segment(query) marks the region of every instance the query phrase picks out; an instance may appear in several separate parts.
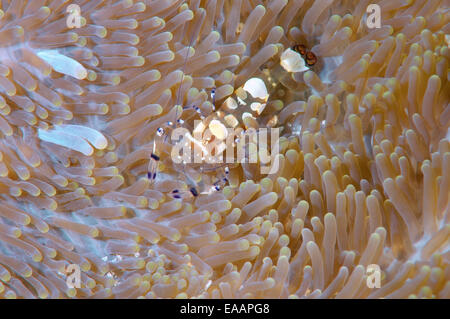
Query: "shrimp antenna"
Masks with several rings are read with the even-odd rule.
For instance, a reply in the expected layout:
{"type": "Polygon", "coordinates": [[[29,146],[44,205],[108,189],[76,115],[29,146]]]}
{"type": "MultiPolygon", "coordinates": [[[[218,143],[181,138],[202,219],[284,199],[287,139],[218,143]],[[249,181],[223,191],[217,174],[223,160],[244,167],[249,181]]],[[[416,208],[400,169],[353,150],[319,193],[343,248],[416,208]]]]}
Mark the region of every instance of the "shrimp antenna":
{"type": "MultiPolygon", "coordinates": [[[[205,13],[204,9],[200,14],[202,17],[199,17],[201,18],[197,20],[197,25],[196,25],[193,33],[190,39],[183,66],[183,74],[181,78],[180,83],[177,94],[176,104],[174,105],[179,105],[181,96],[180,97],[181,91],[181,89],[185,75],[184,73],[187,63],[190,48],[192,47],[195,38],[198,36],[201,25],[202,25],[203,17],[205,13]]],[[[174,123],[176,122],[178,114],[178,108],[176,111],[174,123]]]]}
{"type": "MultiPolygon", "coordinates": [[[[196,24],[193,31],[194,31],[190,39],[183,65],[183,73],[181,78],[180,83],[176,97],[176,102],[175,107],[180,104],[181,93],[181,89],[185,76],[184,72],[186,68],[189,52],[193,44],[194,40],[199,34],[200,28],[206,14],[206,10],[201,10],[199,14],[200,18],[196,22],[196,24]]],[[[155,153],[156,147],[156,142],[154,139],[153,150],[149,163],[148,173],[147,174],[152,183],[156,177],[157,166],[160,159],[155,153]]],[[[167,122],[168,126],[172,127],[174,129],[176,125],[175,123],[180,123],[178,120],[178,108],[176,108],[175,115],[175,120],[167,122]]],[[[161,136],[165,134],[164,143],[168,137],[168,136],[162,127],[157,129],[157,134],[161,136]]]]}

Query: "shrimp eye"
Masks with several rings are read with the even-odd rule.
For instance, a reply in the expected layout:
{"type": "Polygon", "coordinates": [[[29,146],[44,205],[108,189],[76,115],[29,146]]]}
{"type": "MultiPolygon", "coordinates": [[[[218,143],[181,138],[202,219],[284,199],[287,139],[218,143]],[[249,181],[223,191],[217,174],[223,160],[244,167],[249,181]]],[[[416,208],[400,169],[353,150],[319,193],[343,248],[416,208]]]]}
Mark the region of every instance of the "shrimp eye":
{"type": "Polygon", "coordinates": [[[302,44],[297,44],[292,47],[293,50],[299,53],[303,56],[306,54],[306,47],[302,44]]]}
{"type": "Polygon", "coordinates": [[[315,54],[309,51],[309,52],[306,53],[306,58],[309,59],[314,59],[316,58],[315,54]]]}
{"type": "Polygon", "coordinates": [[[160,128],[157,129],[157,134],[158,136],[162,136],[164,133],[164,129],[160,127],[160,128]]]}
{"type": "Polygon", "coordinates": [[[305,55],[306,53],[306,47],[303,45],[299,45],[299,52],[301,55],[305,55]]]}
{"type": "Polygon", "coordinates": [[[313,65],[317,62],[317,58],[314,53],[310,52],[307,52],[306,57],[306,62],[308,66],[312,66],[313,65]]]}
{"type": "Polygon", "coordinates": [[[306,64],[309,66],[311,66],[317,63],[317,58],[313,53],[310,54],[313,54],[310,58],[306,58],[306,64]]]}
{"type": "Polygon", "coordinates": [[[317,61],[315,60],[306,60],[306,64],[309,66],[311,66],[315,65],[317,61]]]}

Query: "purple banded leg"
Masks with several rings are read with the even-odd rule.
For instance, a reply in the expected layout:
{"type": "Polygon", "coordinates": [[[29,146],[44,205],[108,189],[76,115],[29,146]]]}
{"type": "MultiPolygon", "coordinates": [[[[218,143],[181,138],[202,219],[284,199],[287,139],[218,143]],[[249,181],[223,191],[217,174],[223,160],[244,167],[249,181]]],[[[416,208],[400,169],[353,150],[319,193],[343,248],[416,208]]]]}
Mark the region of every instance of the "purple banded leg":
{"type": "Polygon", "coordinates": [[[196,197],[199,195],[198,191],[196,187],[192,187],[187,191],[181,191],[177,189],[176,189],[171,192],[171,196],[176,199],[187,199],[191,198],[196,197]]]}
{"type": "Polygon", "coordinates": [[[158,163],[160,159],[156,154],[152,153],[149,160],[147,176],[150,181],[150,183],[153,183],[155,180],[157,175],[158,163]]]}

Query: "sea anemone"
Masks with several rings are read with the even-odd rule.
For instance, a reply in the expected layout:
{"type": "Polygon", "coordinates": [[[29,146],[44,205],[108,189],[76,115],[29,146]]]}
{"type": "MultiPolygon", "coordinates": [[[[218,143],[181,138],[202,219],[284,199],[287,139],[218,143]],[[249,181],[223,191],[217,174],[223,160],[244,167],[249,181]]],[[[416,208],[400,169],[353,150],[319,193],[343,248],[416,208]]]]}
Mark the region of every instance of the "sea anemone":
{"type": "MultiPolygon", "coordinates": [[[[0,298],[450,298],[449,240],[450,236],[449,188],[450,182],[449,105],[449,9],[443,1],[249,0],[140,0],[32,0],[13,0],[0,3],[0,298]],[[195,129],[196,119],[214,133],[205,143],[218,143],[230,137],[225,128],[232,127],[238,136],[252,129],[258,131],[245,147],[257,159],[250,163],[232,163],[228,166],[175,163],[170,155],[172,145],[167,135],[176,128],[195,129]],[[381,9],[381,28],[369,29],[365,22],[369,3],[378,3],[381,9]],[[279,129],[281,137],[276,143],[256,144],[265,128],[279,129]],[[301,43],[318,61],[308,68],[300,54],[289,49],[301,43]],[[79,5],[79,28],[68,24],[68,4],[79,5]],[[69,286],[67,278],[74,265],[80,267],[80,287],[69,286]],[[259,145],[279,167],[264,173],[262,153],[259,145]],[[380,267],[380,284],[372,288],[369,265],[380,267]]],[[[240,145],[238,140],[231,140],[234,148],[240,145]]]]}

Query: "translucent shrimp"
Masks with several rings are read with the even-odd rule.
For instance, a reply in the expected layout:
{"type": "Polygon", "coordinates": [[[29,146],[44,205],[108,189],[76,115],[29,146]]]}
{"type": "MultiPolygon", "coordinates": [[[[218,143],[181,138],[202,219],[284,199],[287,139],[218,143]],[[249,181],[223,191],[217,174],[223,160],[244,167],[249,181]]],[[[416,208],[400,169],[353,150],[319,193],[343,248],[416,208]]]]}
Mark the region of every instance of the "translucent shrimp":
{"type": "MultiPolygon", "coordinates": [[[[199,119],[207,128],[209,122],[217,117],[216,112],[216,88],[214,87],[210,90],[211,109],[205,110],[196,105],[191,105],[183,106],[183,96],[182,91],[183,81],[185,77],[184,73],[192,46],[196,37],[199,33],[200,23],[195,26],[187,48],[182,68],[183,73],[177,91],[175,105],[176,109],[169,121],[157,128],[154,140],[153,150],[150,155],[148,166],[148,178],[153,184],[157,176],[160,159],[163,152],[162,147],[169,146],[173,147],[171,137],[174,130],[181,127],[194,131],[196,127],[192,127],[195,119],[199,119]]],[[[228,181],[227,176],[229,169],[224,170],[223,166],[214,165],[213,169],[209,170],[207,164],[203,164],[183,162],[178,164],[172,162],[168,170],[174,169],[181,180],[185,180],[188,190],[180,190],[176,189],[172,191],[171,196],[182,199],[196,197],[201,193],[207,193],[213,190],[221,190],[228,181]],[[217,172],[218,176],[215,180],[210,180],[213,178],[208,177],[206,182],[202,180],[200,173],[204,172],[217,172]]],[[[199,145],[206,145],[212,140],[207,138],[200,141],[194,140],[190,134],[191,140],[186,143],[195,143],[199,145]]],[[[204,153],[203,158],[210,155],[204,153]]],[[[182,143],[186,142],[183,139],[182,143]]]]}
{"type": "MultiPolygon", "coordinates": [[[[182,115],[178,113],[178,107],[175,113],[174,119],[165,123],[165,126],[157,128],[156,132],[156,136],[163,137],[163,142],[165,143],[170,135],[171,131],[177,127],[177,124],[183,124],[183,120],[177,118],[182,115]]],[[[201,25],[197,25],[190,39],[190,41],[186,51],[186,55],[184,59],[183,69],[182,67],[183,74],[181,78],[177,94],[175,108],[180,104],[181,90],[183,82],[185,76],[184,71],[186,67],[189,52],[192,47],[195,35],[198,35],[198,31],[201,25]]],[[[148,176],[151,182],[155,180],[157,172],[158,167],[157,163],[159,162],[160,158],[155,154],[156,150],[156,143],[154,140],[154,146],[153,151],[150,156],[148,168],[148,176]]]]}

